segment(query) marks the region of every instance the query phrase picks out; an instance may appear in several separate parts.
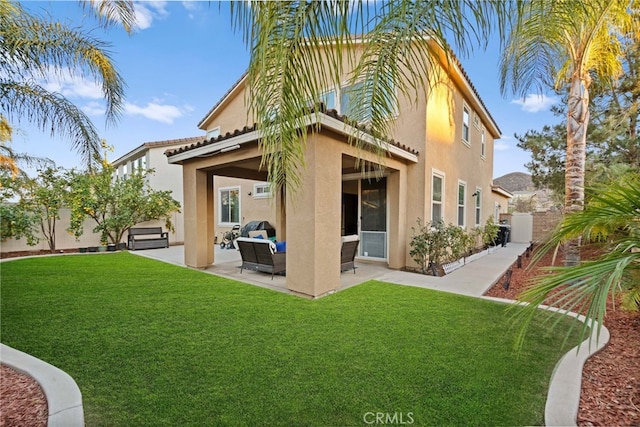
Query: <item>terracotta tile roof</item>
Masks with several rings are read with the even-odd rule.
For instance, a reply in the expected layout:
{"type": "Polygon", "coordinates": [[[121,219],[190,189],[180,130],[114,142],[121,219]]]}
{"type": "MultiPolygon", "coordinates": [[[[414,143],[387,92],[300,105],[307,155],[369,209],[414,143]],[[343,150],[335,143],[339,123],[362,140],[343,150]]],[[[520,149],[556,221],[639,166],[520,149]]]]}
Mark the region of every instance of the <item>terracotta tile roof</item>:
{"type": "MultiPolygon", "coordinates": [[[[165,156],[171,156],[205,146],[217,143],[245,134],[258,130],[256,122],[252,126],[245,126],[241,129],[237,129],[233,131],[210,139],[196,138],[191,143],[174,149],[165,150],[165,156]]],[[[321,103],[320,108],[321,113],[338,120],[348,125],[352,126],[365,133],[369,134],[368,130],[366,126],[358,125],[351,121],[346,116],[338,114],[335,109],[327,110],[321,103]]],[[[419,155],[418,151],[412,148],[398,142],[392,139],[381,139],[386,143],[394,146],[414,155],[419,155]]],[[[307,114],[312,114],[316,111],[312,107],[307,114]]],[[[195,138],[189,138],[190,140],[195,138]]]]}

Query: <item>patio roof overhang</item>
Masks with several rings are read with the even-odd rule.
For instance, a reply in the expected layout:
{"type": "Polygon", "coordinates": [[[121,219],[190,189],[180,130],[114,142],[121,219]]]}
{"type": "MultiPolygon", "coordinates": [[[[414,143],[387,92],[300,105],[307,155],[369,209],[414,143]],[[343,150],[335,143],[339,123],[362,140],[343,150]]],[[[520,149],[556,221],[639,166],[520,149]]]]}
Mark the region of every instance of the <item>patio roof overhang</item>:
{"type": "MultiPolygon", "coordinates": [[[[352,136],[365,143],[365,146],[372,148],[382,147],[389,157],[403,160],[410,163],[418,163],[418,155],[417,151],[393,141],[387,141],[374,137],[361,128],[347,123],[344,117],[339,115],[333,110],[325,112],[312,112],[303,119],[307,127],[318,127],[332,131],[345,136],[352,136]]],[[[263,133],[254,125],[218,137],[166,151],[165,154],[170,164],[181,164],[187,161],[199,158],[208,157],[240,149],[245,145],[253,143],[261,139],[263,133]]]]}

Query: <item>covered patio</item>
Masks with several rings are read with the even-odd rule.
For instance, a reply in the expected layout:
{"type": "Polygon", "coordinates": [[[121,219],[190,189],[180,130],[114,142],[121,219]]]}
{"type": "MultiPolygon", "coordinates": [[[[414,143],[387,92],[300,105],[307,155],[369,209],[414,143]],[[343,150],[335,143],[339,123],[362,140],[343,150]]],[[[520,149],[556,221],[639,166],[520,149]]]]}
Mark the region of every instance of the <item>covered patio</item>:
{"type": "MultiPolygon", "coordinates": [[[[302,186],[294,195],[276,194],[274,198],[276,214],[275,228],[277,241],[287,241],[287,277],[279,278],[290,292],[315,298],[339,289],[343,286],[342,277],[350,274],[340,272],[340,254],[343,217],[343,181],[364,175],[356,166],[358,159],[383,167],[385,180],[384,203],[384,219],[385,225],[384,258],[378,260],[383,268],[399,269],[407,265],[407,225],[408,172],[409,166],[418,162],[418,153],[393,142],[380,141],[344,122],[342,117],[332,112],[318,114],[312,113],[307,118],[306,168],[300,170],[302,186]],[[384,147],[384,156],[379,156],[368,150],[357,149],[349,143],[348,135],[357,135],[364,145],[384,147]]],[[[260,168],[261,154],[258,144],[261,134],[258,129],[245,127],[241,130],[167,152],[168,163],[181,164],[183,169],[185,234],[184,262],[187,266],[205,269],[215,263],[214,238],[215,211],[214,206],[214,180],[219,176],[268,181],[267,172],[260,168]]],[[[378,179],[370,175],[370,180],[378,179]]]]}

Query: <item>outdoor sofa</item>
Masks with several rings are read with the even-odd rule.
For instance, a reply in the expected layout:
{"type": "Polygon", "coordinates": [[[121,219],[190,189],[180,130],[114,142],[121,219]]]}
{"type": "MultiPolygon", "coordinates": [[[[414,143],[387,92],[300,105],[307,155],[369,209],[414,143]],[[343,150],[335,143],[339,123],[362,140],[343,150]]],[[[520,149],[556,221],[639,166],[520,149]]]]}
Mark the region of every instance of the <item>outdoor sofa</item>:
{"type": "Polygon", "coordinates": [[[286,252],[275,252],[276,246],[271,240],[260,238],[249,238],[239,237],[236,242],[242,258],[241,273],[245,269],[264,272],[272,274],[272,279],[275,274],[285,273],[286,269],[286,252]]]}

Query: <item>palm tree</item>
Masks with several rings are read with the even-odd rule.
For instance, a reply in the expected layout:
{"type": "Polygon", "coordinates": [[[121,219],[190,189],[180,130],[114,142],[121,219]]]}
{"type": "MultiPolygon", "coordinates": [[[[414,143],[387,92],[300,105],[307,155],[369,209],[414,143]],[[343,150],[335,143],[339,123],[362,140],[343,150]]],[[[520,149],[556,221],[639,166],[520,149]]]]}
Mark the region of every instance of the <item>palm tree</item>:
{"type": "Polygon", "coordinates": [[[522,310],[518,310],[516,316],[522,320],[518,344],[523,342],[529,322],[538,310],[538,306],[553,295],[554,305],[564,310],[585,313],[586,319],[581,331],[581,338],[598,322],[598,331],[602,324],[607,307],[607,300],[610,294],[615,302],[615,294],[622,291],[622,306],[635,311],[640,308],[640,178],[634,174],[621,181],[594,189],[592,198],[584,210],[571,212],[566,215],[553,237],[537,254],[534,261],[547,252],[565,241],[580,237],[585,241],[600,245],[602,255],[593,260],[585,261],[577,266],[549,267],[545,270],[555,274],[545,275],[518,297],[522,300],[531,303],[522,310]]]}
{"type": "Polygon", "coordinates": [[[304,166],[304,149],[306,133],[298,131],[305,126],[304,119],[311,105],[319,106],[322,90],[331,85],[339,86],[343,64],[355,64],[355,69],[351,75],[351,83],[358,83],[350,94],[356,107],[347,112],[348,118],[357,123],[367,122],[369,134],[379,137],[388,137],[391,124],[387,119],[397,106],[397,91],[417,99],[417,94],[429,85],[429,78],[424,78],[424,71],[433,69],[432,45],[438,46],[448,53],[450,49],[449,39],[460,55],[466,55],[473,45],[485,45],[491,32],[505,29],[508,2],[464,0],[445,2],[394,0],[380,2],[360,0],[334,0],[330,1],[270,2],[231,2],[231,13],[235,28],[241,31],[251,54],[248,75],[250,110],[262,132],[263,163],[276,190],[287,188],[287,194],[294,193],[299,185],[299,168],[304,166]],[[356,60],[355,52],[361,47],[365,50],[356,60]],[[358,47],[353,34],[360,34],[358,47]]]}
{"type": "MultiPolygon", "coordinates": [[[[506,43],[501,64],[501,87],[504,94],[510,82],[512,91],[525,95],[534,85],[539,90],[550,86],[559,91],[567,90],[567,140],[565,164],[565,211],[569,213],[583,209],[584,201],[584,184],[587,126],[589,122],[589,88],[595,76],[604,84],[610,84],[622,71],[621,59],[623,39],[639,40],[640,36],[639,19],[631,0],[593,0],[586,2],[560,2],[548,0],[535,0],[519,3],[510,35],[506,43]]],[[[565,261],[567,265],[576,265],[580,259],[579,251],[580,238],[566,242],[565,261]]]]}
{"type": "MultiPolygon", "coordinates": [[[[108,45],[68,25],[30,14],[18,3],[5,0],[0,0],[0,121],[2,125],[4,144],[10,139],[12,124],[26,122],[37,125],[41,129],[70,139],[73,147],[78,150],[87,165],[91,165],[100,149],[100,140],[96,129],[86,114],[60,94],[49,91],[39,84],[37,80],[43,80],[52,75],[60,75],[68,71],[76,75],[91,78],[100,84],[106,101],[106,118],[109,123],[114,123],[122,107],[124,87],[124,81],[116,70],[107,50],[108,45]]],[[[101,24],[107,26],[120,22],[129,32],[135,19],[132,2],[104,1],[83,1],[82,4],[95,14],[101,24]]],[[[11,169],[11,159],[2,158],[11,169]]]]}

